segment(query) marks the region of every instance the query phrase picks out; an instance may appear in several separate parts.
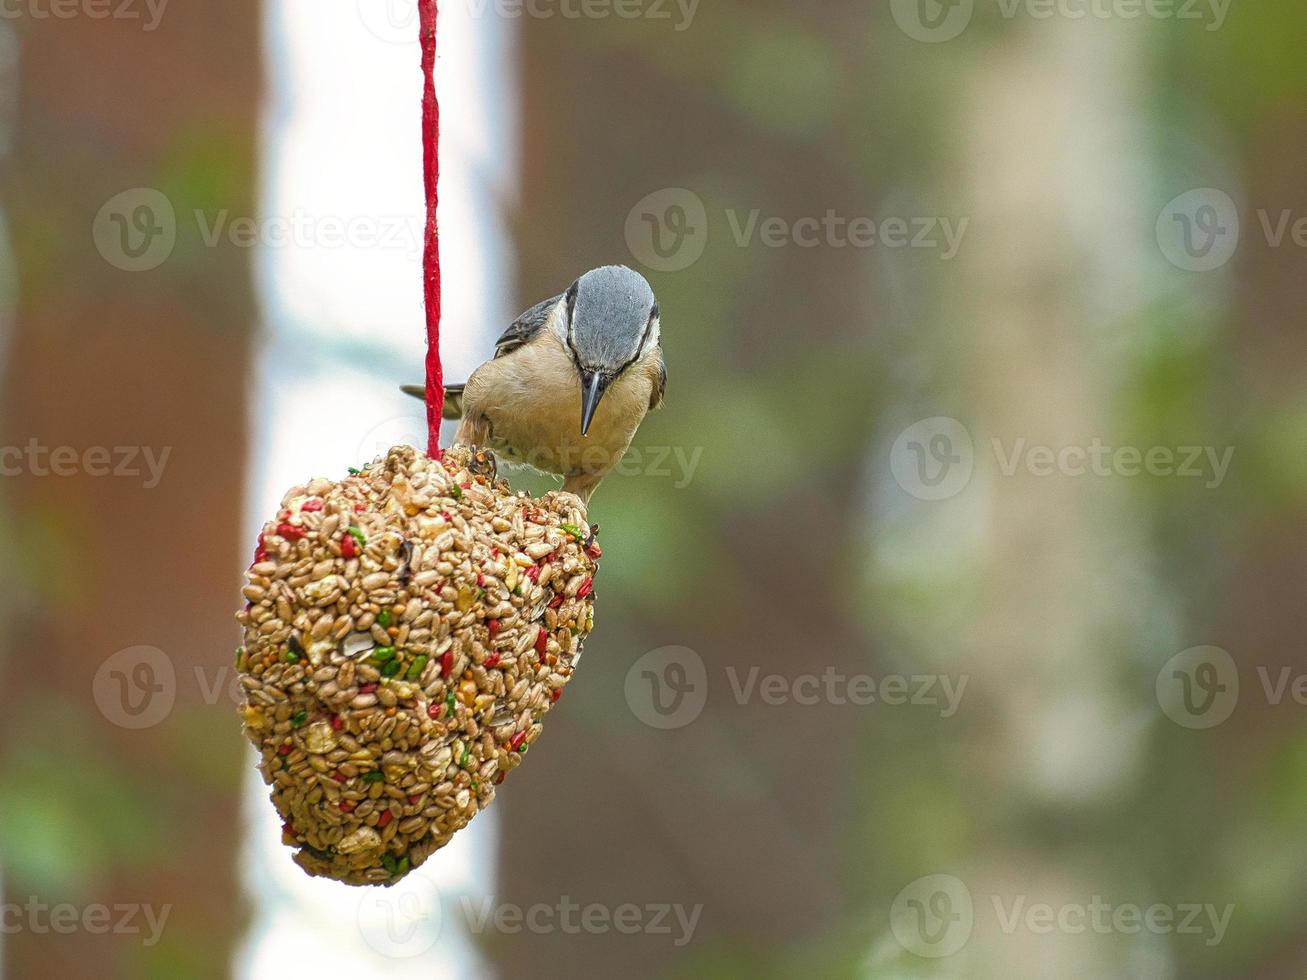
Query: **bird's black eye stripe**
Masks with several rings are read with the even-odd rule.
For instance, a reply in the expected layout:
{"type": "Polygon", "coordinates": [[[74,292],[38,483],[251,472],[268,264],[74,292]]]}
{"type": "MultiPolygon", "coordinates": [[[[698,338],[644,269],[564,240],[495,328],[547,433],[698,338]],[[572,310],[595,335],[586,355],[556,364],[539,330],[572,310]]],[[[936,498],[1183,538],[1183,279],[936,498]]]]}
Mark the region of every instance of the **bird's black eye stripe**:
{"type": "Polygon", "coordinates": [[[580,367],[580,358],[574,342],[575,312],[579,291],[579,280],[573,283],[569,288],[566,295],[567,321],[566,338],[567,344],[579,369],[580,367]]]}
{"type": "Polygon", "coordinates": [[[569,289],[566,296],[569,323],[573,320],[579,292],[579,281],[573,283],[569,289]]]}
{"type": "Polygon", "coordinates": [[[619,367],[612,377],[616,377],[622,374],[638,360],[651,333],[654,321],[659,318],[659,309],[657,304],[655,303],[643,333],[631,357],[619,367]]]}
{"type": "Polygon", "coordinates": [[[635,353],[629,363],[633,363],[640,355],[652,331],[654,322],[660,317],[660,306],[655,302],[653,306],[643,334],[636,348],[635,353]]]}

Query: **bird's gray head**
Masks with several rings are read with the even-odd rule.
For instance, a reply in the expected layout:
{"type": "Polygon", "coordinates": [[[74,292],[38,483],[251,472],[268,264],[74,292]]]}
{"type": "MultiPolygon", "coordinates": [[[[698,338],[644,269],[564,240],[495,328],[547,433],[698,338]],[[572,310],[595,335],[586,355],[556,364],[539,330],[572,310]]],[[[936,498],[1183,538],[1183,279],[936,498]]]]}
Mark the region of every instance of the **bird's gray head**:
{"type": "Polygon", "coordinates": [[[569,288],[564,299],[565,311],[557,320],[581,376],[582,398],[582,435],[587,434],[597,408],[606,390],[625,371],[660,343],[660,313],[652,288],[642,275],[624,266],[607,266],[585,273],[569,288]]]}

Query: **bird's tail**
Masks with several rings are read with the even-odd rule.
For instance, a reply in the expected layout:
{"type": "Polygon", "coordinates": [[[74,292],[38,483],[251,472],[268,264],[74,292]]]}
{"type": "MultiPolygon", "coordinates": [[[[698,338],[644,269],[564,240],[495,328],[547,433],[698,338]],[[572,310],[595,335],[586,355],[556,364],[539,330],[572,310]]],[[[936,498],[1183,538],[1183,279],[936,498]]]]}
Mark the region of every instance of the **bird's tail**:
{"type": "MultiPolygon", "coordinates": [[[[443,418],[447,420],[460,420],[463,415],[463,407],[464,385],[446,385],[443,413],[443,418]]],[[[405,385],[400,388],[404,393],[424,401],[426,397],[426,391],[424,386],[416,385],[405,385]]]]}

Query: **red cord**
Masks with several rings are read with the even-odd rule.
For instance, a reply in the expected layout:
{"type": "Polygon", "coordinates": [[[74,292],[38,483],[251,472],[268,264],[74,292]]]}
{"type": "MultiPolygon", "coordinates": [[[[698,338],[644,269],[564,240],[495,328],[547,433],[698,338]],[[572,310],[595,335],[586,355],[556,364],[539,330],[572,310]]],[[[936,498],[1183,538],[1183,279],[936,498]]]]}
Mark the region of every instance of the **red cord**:
{"type": "Polygon", "coordinates": [[[423,131],[424,177],[427,212],[424,253],[424,288],[427,334],[426,376],[427,415],[429,438],[428,455],[435,459],[441,459],[440,436],[444,398],[443,371],[439,346],[441,311],[441,277],[437,217],[439,164],[439,108],[435,86],[436,37],[438,10],[437,0],[419,0],[424,86],[422,127],[423,131]]]}

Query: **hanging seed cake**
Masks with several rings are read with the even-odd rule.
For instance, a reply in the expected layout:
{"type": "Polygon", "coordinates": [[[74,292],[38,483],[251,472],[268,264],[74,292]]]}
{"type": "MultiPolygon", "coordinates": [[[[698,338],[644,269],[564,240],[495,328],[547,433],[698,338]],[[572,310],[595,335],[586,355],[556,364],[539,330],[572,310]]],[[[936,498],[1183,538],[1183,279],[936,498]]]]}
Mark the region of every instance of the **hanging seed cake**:
{"type": "Polygon", "coordinates": [[[353,884],[392,884],[425,861],[493,800],[495,789],[541,734],[543,717],[562,695],[593,624],[593,579],[600,554],[578,497],[557,491],[535,500],[496,480],[493,457],[456,446],[438,462],[402,446],[340,483],[320,479],[288,492],[276,520],[265,525],[245,589],[244,644],[236,653],[246,700],[242,710],[245,732],[261,753],[260,768],[284,824],[282,837],[305,872],[353,884]]]}

